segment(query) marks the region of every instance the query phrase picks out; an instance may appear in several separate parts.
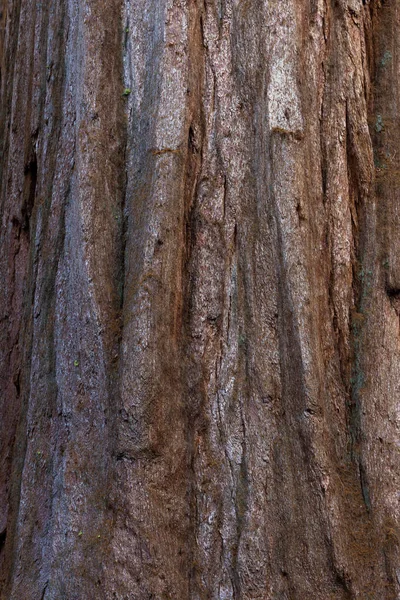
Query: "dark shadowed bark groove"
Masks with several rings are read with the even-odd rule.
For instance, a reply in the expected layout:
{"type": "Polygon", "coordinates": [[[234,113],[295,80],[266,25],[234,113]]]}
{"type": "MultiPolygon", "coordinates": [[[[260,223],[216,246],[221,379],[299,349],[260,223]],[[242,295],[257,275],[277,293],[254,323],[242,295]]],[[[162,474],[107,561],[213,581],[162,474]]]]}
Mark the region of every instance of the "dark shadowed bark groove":
{"type": "Polygon", "coordinates": [[[5,600],[115,599],[160,600],[396,599],[400,593],[399,518],[400,252],[397,192],[399,180],[400,0],[109,0],[0,0],[0,208],[1,212],[0,307],[0,597],[5,600]]]}

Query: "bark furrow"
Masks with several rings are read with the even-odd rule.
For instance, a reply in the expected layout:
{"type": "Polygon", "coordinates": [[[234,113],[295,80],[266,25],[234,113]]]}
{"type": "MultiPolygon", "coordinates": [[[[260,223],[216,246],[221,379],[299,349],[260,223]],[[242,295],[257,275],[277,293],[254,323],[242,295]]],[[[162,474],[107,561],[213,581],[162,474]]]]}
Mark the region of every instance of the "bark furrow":
{"type": "Polygon", "coordinates": [[[399,509],[400,254],[397,197],[399,162],[400,0],[365,0],[109,0],[0,0],[0,312],[0,597],[5,600],[116,599],[246,600],[398,598],[400,594],[399,509]]]}

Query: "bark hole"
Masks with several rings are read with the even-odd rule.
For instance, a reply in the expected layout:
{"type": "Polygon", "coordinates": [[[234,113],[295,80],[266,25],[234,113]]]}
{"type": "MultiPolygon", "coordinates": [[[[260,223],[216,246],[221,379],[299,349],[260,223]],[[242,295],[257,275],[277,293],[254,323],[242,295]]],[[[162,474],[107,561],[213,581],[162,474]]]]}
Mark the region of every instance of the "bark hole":
{"type": "Polygon", "coordinates": [[[390,286],[386,286],[386,293],[390,301],[391,305],[394,309],[399,316],[400,314],[400,289],[391,287],[390,286]]]}

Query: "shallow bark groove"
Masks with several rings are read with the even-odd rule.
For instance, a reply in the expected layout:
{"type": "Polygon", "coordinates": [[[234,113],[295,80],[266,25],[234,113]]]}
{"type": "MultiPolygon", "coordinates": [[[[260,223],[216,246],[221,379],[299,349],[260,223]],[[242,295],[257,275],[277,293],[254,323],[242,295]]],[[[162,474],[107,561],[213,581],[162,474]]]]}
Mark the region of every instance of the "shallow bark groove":
{"type": "Polygon", "coordinates": [[[400,1],[360,0],[135,0],[50,0],[0,0],[0,210],[1,214],[0,297],[0,597],[5,600],[100,598],[119,600],[395,599],[400,595],[399,538],[399,415],[400,349],[399,340],[400,286],[397,193],[400,130],[398,121],[400,1]]]}

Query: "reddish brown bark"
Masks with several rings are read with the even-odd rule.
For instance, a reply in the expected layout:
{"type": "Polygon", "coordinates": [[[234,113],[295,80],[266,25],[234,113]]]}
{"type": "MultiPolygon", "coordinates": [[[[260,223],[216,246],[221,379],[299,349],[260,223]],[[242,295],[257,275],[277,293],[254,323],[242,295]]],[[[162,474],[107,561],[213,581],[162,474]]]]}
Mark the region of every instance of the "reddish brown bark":
{"type": "Polygon", "coordinates": [[[1,92],[0,103],[0,211],[1,215],[0,296],[0,597],[5,600],[107,599],[162,600],[396,599],[400,594],[399,513],[400,249],[398,239],[400,1],[346,0],[108,0],[2,0],[0,23],[1,92]]]}

